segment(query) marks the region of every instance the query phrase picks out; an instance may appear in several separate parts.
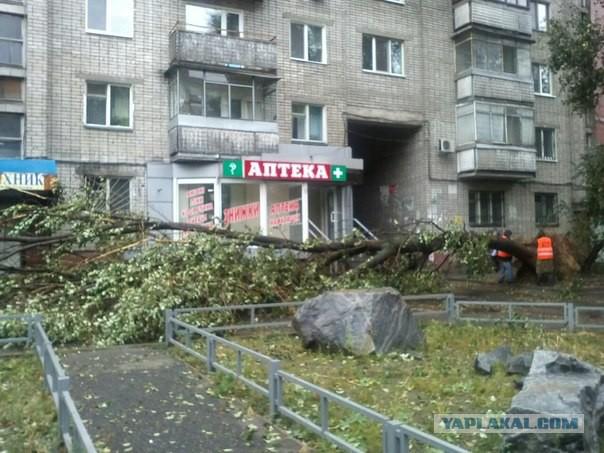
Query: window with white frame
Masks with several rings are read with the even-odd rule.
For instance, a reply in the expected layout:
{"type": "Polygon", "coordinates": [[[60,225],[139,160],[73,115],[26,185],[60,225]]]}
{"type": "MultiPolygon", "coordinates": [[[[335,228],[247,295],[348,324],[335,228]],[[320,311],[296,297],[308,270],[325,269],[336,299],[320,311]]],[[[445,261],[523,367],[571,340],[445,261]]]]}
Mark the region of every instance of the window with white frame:
{"type": "Polygon", "coordinates": [[[172,76],[169,87],[169,95],[170,117],[179,114],[241,120],[266,121],[274,122],[276,118],[276,101],[275,80],[249,76],[240,74],[220,73],[183,68],[176,71],[172,76]]]}
{"type": "Polygon", "coordinates": [[[224,10],[216,8],[187,4],[185,8],[186,22],[186,26],[187,30],[207,34],[216,34],[226,36],[243,37],[243,14],[238,11],[224,10]]]}
{"type": "Polygon", "coordinates": [[[324,121],[324,106],[292,103],[292,140],[323,142],[325,140],[324,121]]]}
{"type": "Polygon", "coordinates": [[[130,211],[130,179],[126,178],[103,177],[97,176],[85,176],[84,180],[85,186],[93,196],[95,205],[94,208],[100,210],[107,210],[111,212],[130,211]]]}
{"type": "Polygon", "coordinates": [[[511,106],[492,104],[476,103],[475,107],[476,111],[476,131],[477,141],[482,143],[499,144],[504,144],[516,146],[532,146],[534,138],[533,135],[533,110],[529,109],[511,106]]]}
{"type": "Polygon", "coordinates": [[[541,2],[531,2],[530,7],[532,15],[533,25],[533,29],[537,31],[545,32],[548,30],[549,20],[549,4],[541,2]]]}
{"type": "Polygon", "coordinates": [[[13,159],[21,157],[22,139],[22,124],[23,116],[19,114],[7,113],[0,113],[0,159],[13,159]]]}
{"type": "Polygon", "coordinates": [[[457,45],[456,46],[456,65],[457,73],[473,67],[485,70],[514,74],[518,73],[517,62],[517,51],[516,47],[478,39],[469,39],[457,45]]]}
{"type": "Polygon", "coordinates": [[[95,126],[132,128],[132,122],[131,113],[132,109],[131,86],[93,82],[87,82],[85,124],[95,126]]]}
{"type": "Polygon", "coordinates": [[[390,74],[403,75],[404,59],[404,49],[402,41],[388,38],[368,35],[364,34],[362,38],[362,58],[363,70],[390,74]]]}
{"type": "Polygon", "coordinates": [[[87,27],[88,31],[126,37],[133,37],[134,7],[133,0],[87,0],[87,27]]]}
{"type": "Polygon", "coordinates": [[[534,92],[537,94],[548,95],[552,95],[551,80],[551,73],[549,67],[545,65],[539,64],[533,64],[532,67],[534,86],[534,92]]]}
{"type": "Polygon", "coordinates": [[[488,226],[495,227],[501,227],[504,223],[504,192],[500,191],[469,191],[469,221],[471,226],[478,227],[476,226],[484,227],[488,226]]]}
{"type": "Polygon", "coordinates": [[[527,1],[528,0],[494,0],[509,5],[510,5],[522,7],[526,8],[528,6],[527,1]]]}
{"type": "Polygon", "coordinates": [[[535,129],[535,141],[536,155],[537,159],[546,160],[556,160],[555,131],[556,130],[552,128],[547,128],[539,127],[535,129]]]}
{"type": "Polygon", "coordinates": [[[325,30],[323,26],[311,25],[292,22],[290,28],[290,52],[291,58],[310,62],[325,63],[325,30]]]}
{"type": "Polygon", "coordinates": [[[19,66],[22,66],[23,62],[23,46],[22,23],[22,16],[0,13],[0,64],[19,66]]]}
{"type": "Polygon", "coordinates": [[[558,208],[557,193],[535,193],[535,222],[537,226],[558,225],[559,221],[558,216],[558,208]]]}

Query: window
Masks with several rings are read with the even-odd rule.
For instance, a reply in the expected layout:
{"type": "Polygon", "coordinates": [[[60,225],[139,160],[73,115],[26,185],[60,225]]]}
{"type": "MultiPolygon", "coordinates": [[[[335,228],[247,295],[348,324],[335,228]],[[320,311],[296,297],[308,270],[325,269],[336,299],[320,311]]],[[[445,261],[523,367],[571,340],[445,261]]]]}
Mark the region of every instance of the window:
{"type": "Polygon", "coordinates": [[[111,212],[130,211],[130,180],[125,178],[119,178],[92,176],[85,176],[85,185],[92,194],[97,204],[94,208],[100,210],[108,210],[111,212]]]}
{"type": "Polygon", "coordinates": [[[104,33],[118,36],[133,37],[133,0],[87,0],[87,27],[88,31],[104,33]]]}
{"type": "Polygon", "coordinates": [[[207,34],[216,34],[226,36],[243,37],[243,16],[240,12],[234,11],[228,11],[214,8],[197,6],[196,5],[186,4],[186,26],[187,30],[207,34]]]}
{"type": "Polygon", "coordinates": [[[500,191],[469,191],[469,221],[471,226],[486,226],[501,227],[504,223],[504,193],[500,191]]]}
{"type": "Polygon", "coordinates": [[[22,66],[23,62],[22,48],[23,44],[22,29],[22,18],[19,16],[1,13],[0,14],[0,64],[22,66]]]}
{"type": "Polygon", "coordinates": [[[551,85],[551,74],[548,66],[539,64],[533,64],[532,67],[534,86],[534,92],[537,94],[550,95],[552,94],[551,85]]]}
{"type": "Polygon", "coordinates": [[[7,159],[20,158],[21,156],[22,138],[22,116],[18,114],[6,113],[0,113],[0,159],[7,159]]]}
{"type": "Polygon", "coordinates": [[[317,141],[324,141],[324,121],[323,116],[324,106],[298,104],[294,103],[292,106],[292,140],[317,141]]]}
{"type": "Polygon", "coordinates": [[[131,88],[128,86],[91,82],[87,83],[86,105],[85,122],[87,125],[112,127],[118,127],[131,128],[131,88]]]}
{"type": "Polygon", "coordinates": [[[531,2],[531,7],[530,5],[533,21],[533,29],[537,31],[545,32],[548,30],[549,14],[549,5],[546,3],[535,2],[531,2]]]}
{"type": "Polygon", "coordinates": [[[323,50],[325,47],[325,38],[324,27],[297,23],[291,23],[290,34],[290,50],[291,58],[312,62],[325,63],[325,53],[323,50]]]}
{"type": "Polygon", "coordinates": [[[0,100],[22,100],[22,81],[21,79],[6,77],[0,77],[0,100]]]}
{"type": "Polygon", "coordinates": [[[205,226],[213,226],[215,204],[214,196],[215,196],[214,183],[203,183],[182,184],[178,184],[179,202],[179,222],[204,225],[205,226]]]}
{"type": "Polygon", "coordinates": [[[537,153],[537,159],[548,160],[556,160],[555,139],[555,129],[551,128],[535,128],[535,146],[537,153]]]}
{"type": "Polygon", "coordinates": [[[517,48],[510,46],[476,39],[472,39],[456,45],[456,68],[458,72],[474,67],[480,69],[513,74],[517,74],[517,48]]]}
{"type": "Polygon", "coordinates": [[[505,3],[509,5],[517,6],[526,8],[527,6],[527,0],[495,0],[503,3],[505,3]]]}
{"type": "Polygon", "coordinates": [[[363,35],[362,42],[362,51],[363,69],[370,71],[394,74],[403,75],[403,42],[387,38],[378,37],[367,35],[363,35]]]}
{"type": "Polygon", "coordinates": [[[187,115],[204,116],[217,118],[251,120],[258,121],[276,121],[276,93],[274,89],[274,81],[235,74],[224,74],[184,69],[180,69],[170,84],[169,101],[171,117],[178,113],[187,115]]]}
{"type": "Polygon", "coordinates": [[[596,146],[596,145],[593,133],[589,132],[588,131],[585,135],[585,145],[587,149],[590,149],[596,146]]]}
{"type": "Polygon", "coordinates": [[[535,221],[538,226],[543,225],[558,225],[559,221],[558,218],[558,209],[557,194],[553,193],[535,193],[535,221]]]}
{"type": "Polygon", "coordinates": [[[476,103],[475,107],[476,111],[476,131],[477,141],[484,143],[503,144],[518,146],[532,146],[534,142],[533,133],[533,111],[529,109],[502,105],[490,104],[476,103]]]}

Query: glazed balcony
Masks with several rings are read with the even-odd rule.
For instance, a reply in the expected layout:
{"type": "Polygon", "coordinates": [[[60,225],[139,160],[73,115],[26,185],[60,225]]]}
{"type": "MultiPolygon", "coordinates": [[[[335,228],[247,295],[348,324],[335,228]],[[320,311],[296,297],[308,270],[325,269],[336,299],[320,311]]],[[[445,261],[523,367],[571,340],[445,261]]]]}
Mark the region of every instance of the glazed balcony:
{"type": "Polygon", "coordinates": [[[265,36],[253,35],[248,33],[223,30],[209,32],[202,27],[193,27],[179,21],[172,30],[170,35],[169,46],[170,67],[179,66],[195,67],[207,69],[233,70],[250,74],[270,74],[275,75],[277,71],[277,48],[274,36],[265,36]]]}

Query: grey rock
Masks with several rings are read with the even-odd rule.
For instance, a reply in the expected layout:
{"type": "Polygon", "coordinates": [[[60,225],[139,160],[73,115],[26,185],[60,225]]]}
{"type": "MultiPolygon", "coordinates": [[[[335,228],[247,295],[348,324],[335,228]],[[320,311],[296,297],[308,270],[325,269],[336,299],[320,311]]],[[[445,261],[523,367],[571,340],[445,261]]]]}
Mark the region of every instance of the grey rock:
{"type": "Polygon", "coordinates": [[[497,364],[505,365],[508,360],[512,357],[512,353],[508,346],[500,346],[489,352],[483,353],[478,353],[475,362],[475,370],[481,373],[486,374],[491,374],[493,366],[497,364]]]}
{"type": "Polygon", "coordinates": [[[508,359],[506,363],[506,372],[509,374],[517,374],[525,376],[529,373],[533,358],[533,353],[527,353],[529,352],[519,354],[508,359]]]}
{"type": "Polygon", "coordinates": [[[584,414],[584,434],[568,433],[517,433],[504,435],[504,451],[573,452],[581,452],[596,453],[600,451],[598,433],[601,428],[602,416],[604,412],[603,377],[601,370],[572,356],[554,351],[536,350],[533,355],[533,359],[529,374],[525,377],[523,388],[513,399],[508,413],[513,414],[584,414]]]}
{"type": "Polygon", "coordinates": [[[350,290],[328,292],[309,300],[299,308],[292,322],[293,328],[301,338],[306,348],[320,348],[330,350],[343,351],[356,355],[364,355],[372,353],[385,354],[393,350],[403,351],[419,347],[424,342],[424,335],[410,309],[397,291],[391,288],[350,290]]]}

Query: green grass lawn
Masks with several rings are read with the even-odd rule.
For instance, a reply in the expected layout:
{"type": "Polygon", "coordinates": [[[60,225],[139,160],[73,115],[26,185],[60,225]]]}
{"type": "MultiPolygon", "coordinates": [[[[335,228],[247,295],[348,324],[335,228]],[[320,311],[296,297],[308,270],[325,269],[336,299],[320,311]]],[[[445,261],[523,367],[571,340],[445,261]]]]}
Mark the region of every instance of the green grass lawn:
{"type": "MultiPolygon", "coordinates": [[[[414,354],[393,353],[383,356],[356,357],[339,354],[304,350],[300,340],[292,334],[259,331],[253,336],[239,336],[232,338],[237,342],[282,361],[284,370],[381,413],[427,432],[433,432],[433,413],[500,413],[506,410],[516,392],[513,383],[515,376],[509,376],[500,368],[491,376],[478,375],[472,366],[476,353],[490,350],[501,345],[509,345],[515,354],[543,347],[568,353],[604,369],[604,333],[572,333],[528,327],[506,325],[486,327],[464,324],[449,325],[444,323],[432,322],[424,326],[426,344],[414,354]]],[[[56,425],[56,412],[52,400],[43,383],[40,363],[33,354],[16,357],[0,357],[0,452],[56,452],[60,446],[56,425]]],[[[369,453],[381,451],[381,431],[379,426],[350,411],[330,406],[330,430],[369,453]]],[[[226,398],[240,399],[258,413],[266,415],[269,401],[221,372],[212,375],[216,382],[216,393],[226,398]]],[[[290,384],[285,386],[284,403],[319,424],[319,400],[301,388],[290,384]]],[[[451,435],[442,438],[473,451],[497,451],[501,444],[501,435],[451,435]]],[[[305,441],[319,452],[336,451],[334,446],[318,439],[300,426],[283,420],[282,425],[295,436],[305,441]]],[[[255,362],[245,360],[244,375],[265,386],[266,370],[255,362]]],[[[217,357],[222,363],[233,362],[234,356],[223,347],[217,347],[217,357]]],[[[189,355],[186,359],[205,374],[205,364],[189,355]]],[[[427,451],[416,444],[412,451],[427,451]]],[[[202,350],[205,345],[194,343],[202,350]]],[[[177,348],[169,348],[176,354],[177,348]]]]}
{"type": "MultiPolygon", "coordinates": [[[[517,393],[513,382],[518,376],[507,375],[503,369],[497,369],[491,377],[474,372],[474,360],[477,353],[489,351],[497,346],[508,345],[515,354],[538,348],[551,349],[572,354],[585,361],[604,369],[604,333],[571,333],[514,325],[483,327],[466,324],[449,325],[444,323],[432,322],[424,326],[426,344],[415,354],[392,353],[384,356],[370,356],[358,357],[304,350],[299,339],[291,334],[268,334],[259,332],[256,336],[233,337],[234,341],[282,361],[284,370],[386,415],[427,432],[433,432],[433,413],[502,413],[509,407],[513,396],[517,393]]],[[[381,431],[378,425],[350,411],[330,406],[330,429],[365,451],[381,452],[381,431]]],[[[269,401],[221,372],[215,375],[219,392],[224,396],[241,398],[250,403],[255,411],[265,414],[269,401]]],[[[300,387],[289,384],[285,386],[284,399],[287,406],[306,415],[319,424],[319,400],[300,387]]],[[[449,434],[440,437],[473,451],[497,451],[501,445],[501,434],[449,434]]],[[[288,428],[319,451],[335,451],[332,446],[308,435],[302,427],[287,423],[288,428]]],[[[264,385],[267,373],[258,363],[247,360],[243,374],[264,385]]],[[[234,357],[226,348],[217,347],[217,358],[224,363],[233,363],[234,357]]],[[[191,361],[202,369],[206,367],[198,361],[191,361]]],[[[413,451],[426,451],[417,444],[413,451]]]]}
{"type": "Polygon", "coordinates": [[[14,453],[31,452],[58,452],[60,447],[57,424],[57,413],[51,397],[44,384],[42,374],[42,365],[36,356],[32,354],[0,358],[0,452],[14,453]]]}

